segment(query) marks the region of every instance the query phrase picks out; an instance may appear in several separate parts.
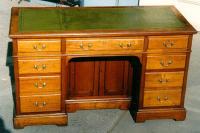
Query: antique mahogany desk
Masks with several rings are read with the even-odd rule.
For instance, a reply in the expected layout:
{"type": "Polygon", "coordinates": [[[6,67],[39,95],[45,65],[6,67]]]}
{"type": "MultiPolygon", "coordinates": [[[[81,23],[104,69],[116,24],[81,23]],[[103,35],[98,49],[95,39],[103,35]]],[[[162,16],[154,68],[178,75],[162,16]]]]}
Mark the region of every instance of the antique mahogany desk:
{"type": "Polygon", "coordinates": [[[14,115],[14,124],[15,128],[22,128],[27,125],[44,124],[50,124],[63,125],[67,124],[67,113],[83,109],[101,109],[116,108],[125,110],[129,109],[136,122],[143,122],[150,119],[164,119],[168,118],[178,120],[184,120],[186,116],[186,111],[184,107],[184,99],[186,88],[187,75],[193,34],[197,32],[177,10],[174,6],[150,6],[148,7],[117,7],[85,8],[57,8],[53,7],[49,8],[45,7],[35,8],[12,8],[12,14],[10,28],[10,36],[13,41],[13,51],[16,93],[15,99],[16,103],[15,107],[16,111],[14,115]]]}

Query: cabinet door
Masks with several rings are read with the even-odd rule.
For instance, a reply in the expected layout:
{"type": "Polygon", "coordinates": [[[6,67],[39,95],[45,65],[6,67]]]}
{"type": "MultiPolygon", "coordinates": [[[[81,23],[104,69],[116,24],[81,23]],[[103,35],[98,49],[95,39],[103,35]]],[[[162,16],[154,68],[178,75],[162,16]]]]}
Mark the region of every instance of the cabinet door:
{"type": "Polygon", "coordinates": [[[73,60],[69,63],[69,89],[69,97],[80,97],[85,96],[83,97],[90,96],[94,96],[98,95],[98,89],[99,67],[98,62],[93,59],[85,58],[81,58],[73,60]]]}
{"type": "Polygon", "coordinates": [[[113,59],[115,60],[110,60],[102,61],[100,67],[100,95],[127,95],[127,92],[130,88],[129,82],[131,74],[131,66],[128,60],[117,60],[113,59]]]}

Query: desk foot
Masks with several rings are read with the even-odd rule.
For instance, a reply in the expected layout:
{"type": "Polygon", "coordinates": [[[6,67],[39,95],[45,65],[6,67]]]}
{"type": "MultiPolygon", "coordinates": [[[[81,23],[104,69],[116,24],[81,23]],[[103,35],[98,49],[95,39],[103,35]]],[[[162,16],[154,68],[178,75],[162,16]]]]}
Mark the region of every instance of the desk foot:
{"type": "Polygon", "coordinates": [[[18,115],[14,117],[14,128],[19,129],[21,129],[25,127],[25,126],[38,125],[67,125],[68,121],[68,118],[66,114],[62,113],[58,113],[54,114],[47,114],[31,115],[18,115]]]}
{"type": "Polygon", "coordinates": [[[147,109],[139,110],[136,114],[135,118],[135,122],[138,123],[145,122],[145,120],[161,119],[173,119],[177,121],[181,121],[185,120],[186,114],[186,110],[183,108],[172,108],[170,109],[147,109]]]}

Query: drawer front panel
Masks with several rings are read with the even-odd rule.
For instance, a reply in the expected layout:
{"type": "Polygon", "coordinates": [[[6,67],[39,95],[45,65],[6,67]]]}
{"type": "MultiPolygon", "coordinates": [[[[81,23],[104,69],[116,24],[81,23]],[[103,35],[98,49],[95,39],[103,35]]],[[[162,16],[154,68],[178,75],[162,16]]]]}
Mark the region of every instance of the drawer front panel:
{"type": "Polygon", "coordinates": [[[188,41],[188,36],[150,36],[149,38],[149,42],[148,49],[187,49],[188,41]]]}
{"type": "Polygon", "coordinates": [[[58,74],[58,76],[48,76],[32,77],[19,77],[20,96],[28,96],[38,94],[38,95],[41,94],[59,93],[61,92],[61,78],[58,74]]]}
{"type": "Polygon", "coordinates": [[[20,97],[20,109],[22,113],[35,112],[58,111],[62,110],[61,109],[61,98],[60,94],[56,94],[58,95],[52,95],[36,96],[24,97],[20,97]]]}
{"type": "Polygon", "coordinates": [[[143,105],[144,107],[148,107],[165,106],[179,106],[181,102],[181,89],[175,89],[173,90],[166,90],[150,91],[145,91],[144,94],[144,100],[143,105]]]}
{"type": "Polygon", "coordinates": [[[183,83],[184,72],[154,72],[150,73],[146,73],[145,76],[145,88],[152,87],[181,87],[183,83]]]}
{"type": "Polygon", "coordinates": [[[82,39],[72,40],[66,40],[66,46],[67,52],[79,52],[94,51],[99,52],[97,51],[102,51],[119,50],[142,50],[143,48],[144,38],[142,37],[139,37],[137,38],[116,39],[100,39],[86,40],[82,39]]]}
{"type": "Polygon", "coordinates": [[[170,69],[181,68],[185,68],[186,55],[157,55],[159,56],[155,55],[156,56],[152,55],[148,55],[147,58],[147,63],[146,68],[149,69],[170,69]]]}
{"type": "Polygon", "coordinates": [[[59,58],[46,59],[42,58],[43,59],[20,59],[18,60],[19,74],[38,73],[59,73],[61,70],[61,59],[59,58]]]}
{"type": "Polygon", "coordinates": [[[18,40],[18,52],[23,52],[21,53],[30,52],[57,52],[61,51],[61,40],[55,39],[48,39],[48,40],[46,39],[42,40],[44,39],[39,40],[33,39],[24,39],[22,40],[18,40]]]}

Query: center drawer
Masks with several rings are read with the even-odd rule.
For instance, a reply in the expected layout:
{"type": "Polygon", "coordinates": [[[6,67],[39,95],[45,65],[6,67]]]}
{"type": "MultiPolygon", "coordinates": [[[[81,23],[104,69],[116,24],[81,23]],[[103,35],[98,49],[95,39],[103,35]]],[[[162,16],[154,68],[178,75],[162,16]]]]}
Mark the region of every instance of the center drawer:
{"type": "Polygon", "coordinates": [[[87,39],[86,38],[80,39],[66,39],[66,52],[69,53],[80,53],[84,52],[85,53],[94,51],[92,52],[96,52],[107,51],[110,53],[113,50],[127,50],[141,50],[143,49],[144,41],[144,37],[133,37],[131,38],[115,38],[111,39],[107,38],[103,38],[87,39]]]}
{"type": "Polygon", "coordinates": [[[60,93],[61,91],[61,79],[60,75],[56,75],[58,76],[39,76],[25,77],[19,77],[19,84],[20,92],[20,96],[24,96],[37,95],[43,95],[47,94],[60,93]]]}
{"type": "Polygon", "coordinates": [[[53,95],[49,95],[33,96],[21,96],[20,99],[20,109],[21,113],[36,112],[41,112],[56,111],[60,111],[61,109],[61,96],[60,94],[57,94],[53,95]]]}
{"type": "Polygon", "coordinates": [[[38,58],[24,59],[20,59],[18,60],[18,64],[19,74],[27,74],[31,73],[29,74],[38,73],[60,73],[61,71],[61,60],[58,56],[58,58],[52,57],[53,58],[48,59],[50,58],[38,58]]]}

